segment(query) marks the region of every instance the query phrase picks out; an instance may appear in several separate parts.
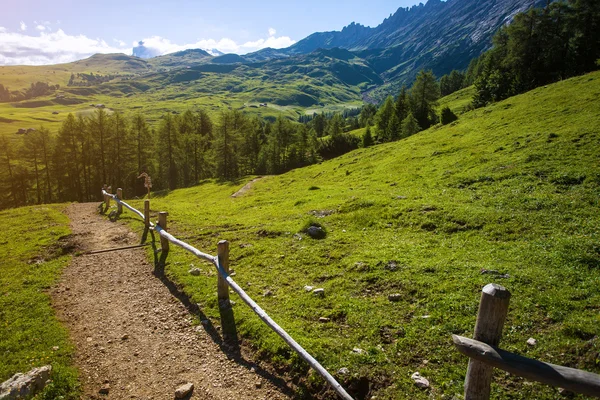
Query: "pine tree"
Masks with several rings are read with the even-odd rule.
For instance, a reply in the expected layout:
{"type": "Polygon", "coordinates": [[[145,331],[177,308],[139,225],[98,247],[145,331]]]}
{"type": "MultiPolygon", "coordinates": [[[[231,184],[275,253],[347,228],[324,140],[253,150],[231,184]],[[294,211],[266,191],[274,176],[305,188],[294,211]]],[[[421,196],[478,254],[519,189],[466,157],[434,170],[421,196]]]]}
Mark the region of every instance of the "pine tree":
{"type": "Polygon", "coordinates": [[[239,140],[238,133],[236,129],[239,121],[235,111],[222,111],[220,115],[220,120],[215,133],[215,137],[213,147],[214,162],[216,167],[216,176],[221,179],[232,180],[239,176],[239,149],[238,144],[239,140]]]}
{"type": "Polygon", "coordinates": [[[108,172],[109,156],[109,144],[111,140],[110,134],[109,119],[107,113],[102,109],[97,109],[94,113],[89,122],[91,132],[91,136],[94,141],[95,153],[95,168],[100,171],[100,176],[102,184],[108,184],[108,180],[109,176],[108,172]]]}
{"type": "Polygon", "coordinates": [[[328,134],[332,139],[337,137],[341,135],[343,132],[344,125],[345,125],[341,115],[337,114],[335,114],[331,119],[329,122],[327,132],[328,134]]]}
{"type": "Polygon", "coordinates": [[[388,130],[390,137],[390,141],[395,141],[399,139],[401,135],[401,121],[398,117],[398,115],[394,112],[391,117],[389,121],[388,130]]]}
{"type": "Polygon", "coordinates": [[[402,128],[403,136],[406,137],[410,136],[418,132],[422,129],[419,125],[417,120],[413,115],[411,111],[403,121],[402,124],[402,128]]]}
{"type": "Polygon", "coordinates": [[[365,132],[362,137],[362,147],[364,147],[364,148],[372,146],[374,143],[373,138],[371,132],[370,126],[367,126],[365,132]]]}
{"type": "Polygon", "coordinates": [[[179,158],[180,140],[177,128],[178,122],[178,118],[170,114],[172,113],[166,113],[163,117],[158,130],[158,137],[157,150],[159,165],[159,177],[162,184],[169,189],[173,190],[179,187],[179,158]]]}
{"type": "Polygon", "coordinates": [[[414,83],[410,90],[411,106],[411,110],[419,125],[426,130],[432,123],[431,116],[435,114],[434,110],[439,98],[439,86],[432,71],[426,71],[422,70],[418,74],[414,83]]]}
{"type": "Polygon", "coordinates": [[[394,102],[391,96],[388,96],[381,107],[379,109],[375,117],[375,121],[377,129],[377,142],[389,142],[392,138],[391,132],[389,131],[390,125],[390,120],[395,112],[394,102]]]}
{"type": "Polygon", "coordinates": [[[14,170],[14,165],[15,161],[13,158],[14,154],[12,145],[6,136],[0,136],[0,166],[1,164],[0,172],[6,173],[6,176],[2,176],[2,195],[8,192],[10,194],[5,198],[0,199],[5,207],[16,207],[20,205],[18,200],[17,193],[14,170]]]}
{"type": "Polygon", "coordinates": [[[211,176],[211,174],[208,155],[213,137],[213,123],[206,111],[201,110],[197,112],[196,130],[194,133],[194,178],[195,182],[199,182],[199,180],[211,176]]]}

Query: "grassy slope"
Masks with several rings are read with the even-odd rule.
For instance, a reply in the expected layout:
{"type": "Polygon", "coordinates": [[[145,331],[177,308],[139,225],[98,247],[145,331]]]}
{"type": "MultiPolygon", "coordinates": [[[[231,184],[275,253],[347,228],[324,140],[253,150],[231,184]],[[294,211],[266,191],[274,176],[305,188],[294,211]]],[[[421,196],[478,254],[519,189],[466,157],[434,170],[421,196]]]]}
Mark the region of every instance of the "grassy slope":
{"type": "MultiPolygon", "coordinates": [[[[239,185],[208,183],[151,201],[153,210],[169,210],[172,229],[183,239],[214,254],[217,240],[231,240],[231,259],[236,279],[269,313],[332,372],[347,366],[351,374],[339,378],[362,399],[368,379],[377,398],[424,398],[460,394],[467,363],[451,346],[450,334],[472,335],[481,287],[490,282],[503,283],[513,294],[502,343],[503,348],[547,361],[599,372],[598,315],[600,307],[600,260],[598,198],[600,191],[599,143],[600,139],[600,72],[561,82],[463,115],[459,121],[449,126],[431,129],[399,142],[361,149],[334,160],[258,181],[248,193],[238,198],[229,198],[239,185]],[[328,229],[328,238],[319,241],[297,234],[309,219],[317,221],[328,229]],[[416,388],[409,377],[416,370],[432,382],[431,394],[416,388]],[[321,299],[303,291],[304,285],[326,288],[326,297],[321,299]],[[508,279],[480,273],[484,269],[510,274],[508,279]],[[539,340],[535,348],[525,345],[529,336],[539,340]],[[400,293],[399,302],[388,302],[388,294],[400,293]],[[352,354],[355,347],[365,350],[366,354],[352,354]],[[319,317],[331,317],[331,322],[319,323],[319,317]],[[274,296],[262,296],[269,289],[274,296]]],[[[218,320],[215,271],[205,264],[199,278],[187,274],[190,264],[200,264],[182,251],[173,250],[167,269],[209,316],[218,320]]],[[[305,367],[234,295],[234,310],[239,332],[276,361],[305,367]]],[[[494,398],[556,398],[556,390],[497,372],[493,389],[494,398]]]]}
{"type": "Polygon", "coordinates": [[[44,399],[68,398],[77,398],[77,377],[76,370],[70,366],[72,348],[68,341],[68,334],[56,319],[46,291],[55,283],[70,257],[63,255],[60,247],[56,246],[59,238],[70,233],[66,216],[61,213],[63,206],[57,205],[27,207],[1,212],[0,217],[9,223],[4,226],[0,252],[0,381],[4,381],[17,372],[26,372],[35,367],[51,364],[53,368],[52,382],[39,397],[44,399]]]}
{"type": "Polygon", "coordinates": [[[472,102],[473,97],[475,93],[475,86],[470,86],[444,97],[439,100],[438,105],[438,110],[440,110],[447,105],[456,115],[462,114],[467,106],[472,102]]]}

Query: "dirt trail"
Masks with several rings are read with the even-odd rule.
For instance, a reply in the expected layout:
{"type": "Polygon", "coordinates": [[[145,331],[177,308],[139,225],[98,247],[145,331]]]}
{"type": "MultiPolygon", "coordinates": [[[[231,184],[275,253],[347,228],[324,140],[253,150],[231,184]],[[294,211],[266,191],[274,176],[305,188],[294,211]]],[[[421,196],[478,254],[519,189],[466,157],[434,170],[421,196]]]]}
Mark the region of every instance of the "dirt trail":
{"type": "MultiPolygon", "coordinates": [[[[79,369],[85,399],[173,399],[176,387],[187,382],[193,383],[195,388],[190,399],[291,399],[292,392],[281,377],[252,362],[249,356],[236,345],[222,342],[219,329],[206,320],[202,325],[194,326],[190,312],[201,313],[177,294],[176,287],[152,275],[153,266],[148,263],[143,249],[121,251],[75,257],[65,270],[61,281],[53,291],[53,302],[59,318],[69,329],[72,341],[76,346],[75,363],[79,369]],[[99,393],[104,386],[108,394],[99,393]]],[[[97,215],[97,203],[72,204],[67,210],[76,246],[82,251],[121,247],[138,243],[138,238],[121,224],[108,222],[107,218],[97,215]]]]}
{"type": "Polygon", "coordinates": [[[233,198],[235,198],[239,197],[243,195],[251,189],[255,183],[256,182],[266,177],[267,176],[261,176],[256,178],[249,182],[237,191],[230,196],[233,198]]]}

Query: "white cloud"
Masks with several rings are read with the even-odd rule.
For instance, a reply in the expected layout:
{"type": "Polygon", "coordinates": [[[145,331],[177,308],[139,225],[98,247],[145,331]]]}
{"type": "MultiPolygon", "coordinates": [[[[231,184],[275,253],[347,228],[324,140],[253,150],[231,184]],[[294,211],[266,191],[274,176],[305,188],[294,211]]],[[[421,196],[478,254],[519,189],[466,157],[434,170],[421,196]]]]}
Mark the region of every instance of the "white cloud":
{"type": "Polygon", "coordinates": [[[25,31],[27,29],[27,25],[22,21],[20,21],[20,27],[21,31],[25,31]]]}
{"type": "Polygon", "coordinates": [[[92,39],[82,35],[69,35],[60,29],[53,33],[40,32],[38,36],[29,35],[22,33],[0,32],[0,65],[36,65],[53,64],[69,62],[88,57],[97,53],[122,53],[131,54],[131,48],[123,46],[118,47],[108,45],[103,39],[92,39]]]}
{"type": "MultiPolygon", "coordinates": [[[[132,48],[120,39],[112,39],[111,44],[100,38],[93,39],[82,35],[69,35],[61,29],[50,31],[49,23],[44,22],[37,26],[38,35],[21,32],[10,32],[0,26],[0,65],[39,65],[65,63],[85,58],[97,53],[119,53],[132,54],[132,48]]],[[[243,54],[259,50],[266,47],[280,48],[287,47],[296,42],[287,36],[276,37],[274,29],[269,31],[269,37],[243,43],[238,43],[230,38],[212,39],[202,39],[193,43],[183,44],[178,44],[159,36],[154,36],[144,39],[141,47],[135,42],[133,46],[142,51],[146,57],[161,55],[194,48],[209,49],[217,49],[225,53],[234,53],[243,54]]],[[[25,24],[21,22],[21,31],[27,28],[25,24]]]]}
{"type": "Polygon", "coordinates": [[[244,43],[238,43],[231,39],[227,38],[221,38],[220,40],[210,39],[202,39],[192,43],[180,45],[172,42],[168,39],[158,36],[154,36],[144,39],[138,43],[134,43],[134,53],[139,54],[145,57],[151,57],[195,48],[206,49],[217,49],[225,53],[231,53],[244,54],[262,49],[267,47],[278,48],[288,47],[296,42],[287,36],[275,37],[276,32],[274,28],[269,28],[269,37],[265,39],[262,38],[255,41],[248,41],[244,43]]]}

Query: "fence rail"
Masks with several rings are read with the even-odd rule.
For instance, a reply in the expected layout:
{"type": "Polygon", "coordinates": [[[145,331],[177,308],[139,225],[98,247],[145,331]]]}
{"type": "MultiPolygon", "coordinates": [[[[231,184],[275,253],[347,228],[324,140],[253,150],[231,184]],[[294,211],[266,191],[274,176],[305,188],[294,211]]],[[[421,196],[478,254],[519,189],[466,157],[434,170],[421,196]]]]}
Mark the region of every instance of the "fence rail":
{"type": "Polygon", "coordinates": [[[465,400],[489,400],[493,368],[499,368],[512,374],[549,385],[566,389],[573,392],[600,398],[600,375],[577,369],[547,363],[517,355],[497,348],[501,338],[502,329],[507,315],[510,296],[510,292],[504,287],[494,284],[488,284],[483,288],[474,335],[474,340],[452,334],[453,343],[459,352],[470,358],[465,381],[465,400]]]}
{"type": "MultiPolygon", "coordinates": [[[[546,363],[514,354],[498,348],[507,314],[511,294],[506,288],[495,284],[489,284],[483,287],[473,340],[452,334],[453,342],[459,352],[469,357],[469,363],[466,375],[464,392],[465,400],[489,400],[493,368],[498,368],[519,376],[586,395],[600,398],[600,375],[576,369],[546,363]]],[[[344,400],[352,400],[352,398],[327,370],[303,348],[258,305],[229,275],[229,242],[223,241],[218,242],[218,255],[214,256],[201,251],[167,232],[167,212],[160,212],[158,223],[150,223],[150,207],[149,200],[145,200],[143,213],[123,201],[122,192],[119,188],[116,195],[109,193],[110,189],[105,187],[102,191],[104,198],[104,213],[109,209],[111,199],[117,203],[116,216],[120,215],[125,207],[141,218],[145,225],[142,241],[144,243],[148,233],[158,232],[161,243],[161,259],[157,262],[155,253],[155,263],[164,265],[169,249],[169,242],[179,246],[197,257],[214,265],[218,273],[218,295],[220,307],[229,305],[229,287],[233,290],[255,313],[315,370],[321,375],[344,400]]]]}
{"type": "Polygon", "coordinates": [[[117,203],[116,217],[122,213],[122,207],[125,207],[140,217],[145,222],[145,229],[142,241],[146,238],[148,231],[153,231],[159,234],[161,241],[161,261],[163,265],[169,250],[168,244],[172,243],[188,251],[200,259],[210,262],[214,265],[218,273],[218,287],[219,307],[229,304],[229,287],[257,314],[260,319],[276,333],[303,359],[329,383],[343,400],[353,400],[352,398],[330,373],[313,357],[303,348],[260,307],[232,278],[229,274],[229,246],[227,241],[219,241],[218,246],[218,256],[213,256],[201,251],[167,232],[167,212],[159,212],[159,221],[155,225],[150,220],[150,211],[149,200],[145,200],[143,213],[123,201],[121,188],[117,190],[117,194],[111,194],[109,188],[104,188],[102,192],[104,199],[104,213],[109,209],[111,198],[117,203]]]}

